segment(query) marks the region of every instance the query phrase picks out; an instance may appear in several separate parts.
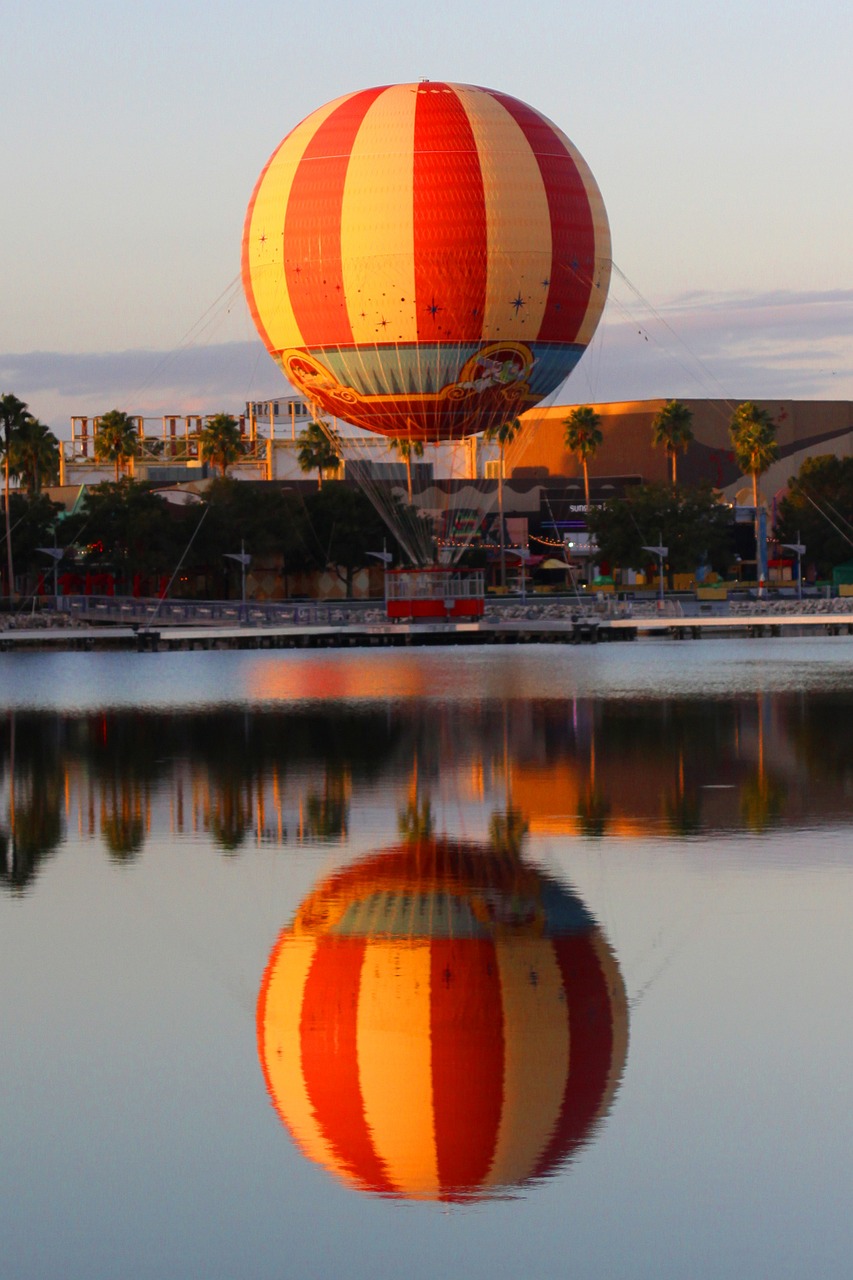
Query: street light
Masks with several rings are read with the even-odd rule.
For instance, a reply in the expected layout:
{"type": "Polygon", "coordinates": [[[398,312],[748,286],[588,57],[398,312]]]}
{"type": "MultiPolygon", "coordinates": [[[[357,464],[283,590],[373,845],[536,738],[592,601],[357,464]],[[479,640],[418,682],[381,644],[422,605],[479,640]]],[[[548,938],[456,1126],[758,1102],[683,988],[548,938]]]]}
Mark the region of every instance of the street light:
{"type": "Polygon", "coordinates": [[[49,547],[39,547],[35,549],[49,557],[53,560],[53,586],[54,604],[58,597],[58,565],[65,553],[65,548],[49,547]]]}
{"type": "MultiPolygon", "coordinates": [[[[657,556],[659,560],[659,591],[660,605],[663,606],[664,600],[663,574],[664,568],[664,562],[668,554],[668,546],[656,545],[643,546],[642,549],[657,556]]],[[[660,532],[658,537],[661,538],[660,532]]]]}
{"type": "MultiPolygon", "coordinates": [[[[806,549],[805,545],[798,541],[793,544],[782,544],[784,549],[790,550],[796,554],[798,569],[797,573],[798,589],[798,599],[802,602],[802,557],[805,553],[806,549]]],[[[798,539],[801,537],[800,532],[798,529],[798,539]]]]}
{"type": "Polygon", "coordinates": [[[245,608],[246,600],[246,570],[252,559],[251,555],[246,553],[244,540],[241,540],[241,553],[223,553],[225,558],[231,559],[239,563],[241,567],[241,594],[242,604],[245,608]]]}

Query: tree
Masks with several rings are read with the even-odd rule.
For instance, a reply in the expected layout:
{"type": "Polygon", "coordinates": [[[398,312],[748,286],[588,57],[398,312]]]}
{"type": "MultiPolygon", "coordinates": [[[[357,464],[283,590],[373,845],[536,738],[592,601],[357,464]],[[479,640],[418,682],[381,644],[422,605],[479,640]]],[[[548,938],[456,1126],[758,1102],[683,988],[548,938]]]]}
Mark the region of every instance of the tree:
{"type": "Polygon", "coordinates": [[[588,466],[603,441],[603,434],[600,428],[601,417],[589,406],[577,406],[564,421],[565,433],[564,437],[567,448],[581,463],[584,481],[585,502],[588,509],[590,504],[588,466]]]}
{"type": "Polygon", "coordinates": [[[345,585],[347,598],[351,598],[355,571],[369,564],[368,552],[376,550],[387,535],[387,528],[363,492],[339,482],[311,494],[306,501],[306,518],[308,543],[312,558],[319,569],[331,568],[345,585]]]}
{"type": "Polygon", "coordinates": [[[678,451],[686,452],[689,443],[693,440],[692,421],[692,411],[679,400],[669,400],[652,420],[652,439],[654,447],[663,448],[669,457],[671,466],[671,481],[674,489],[677,482],[676,466],[678,451]]]}
{"type": "Polygon", "coordinates": [[[118,576],[159,576],[173,571],[198,520],[197,507],[179,508],[171,505],[139,483],[125,479],[118,483],[108,482],[95,486],[87,492],[85,510],[67,518],[63,523],[63,538],[76,543],[86,565],[111,570],[118,576]]]}
{"type": "Polygon", "coordinates": [[[424,454],[424,446],[422,441],[405,438],[394,438],[389,441],[388,448],[396,451],[406,467],[408,501],[411,506],[413,499],[411,457],[422,458],[424,454]]]}
{"type": "Polygon", "coordinates": [[[853,457],[839,458],[834,455],[821,455],[804,459],[797,476],[789,479],[787,492],[778,505],[776,535],[782,543],[802,542],[806,547],[809,561],[815,564],[819,577],[829,577],[834,566],[853,559],[853,457]]]}
{"type": "Polygon", "coordinates": [[[500,528],[500,551],[501,587],[506,588],[506,568],[503,490],[505,465],[505,453],[507,446],[513,442],[522,426],[520,420],[516,417],[488,428],[484,434],[485,440],[498,443],[499,455],[498,482],[499,516],[500,528]]]}
{"type": "Polygon", "coordinates": [[[23,479],[30,496],[40,494],[42,482],[55,483],[59,475],[60,449],[58,440],[48,427],[32,416],[22,423],[13,436],[10,453],[10,468],[14,474],[23,479]]]}
{"type": "Polygon", "coordinates": [[[12,492],[10,496],[11,519],[14,531],[16,572],[33,574],[36,578],[47,569],[49,562],[39,549],[50,545],[53,541],[57,518],[62,510],[61,504],[53,502],[43,493],[30,497],[21,492],[12,492]]]}
{"type": "Polygon", "coordinates": [[[651,559],[644,546],[657,544],[659,535],[668,549],[670,587],[674,572],[690,572],[704,561],[725,572],[729,560],[731,522],[730,509],[718,502],[713,490],[706,486],[698,489],[672,488],[668,485],[645,485],[631,489],[624,498],[614,498],[589,512],[588,525],[598,544],[602,559],[624,568],[643,569],[651,559]]]}
{"type": "Polygon", "coordinates": [[[127,467],[130,461],[138,452],[139,444],[136,424],[130,415],[116,408],[99,417],[95,439],[95,457],[100,461],[112,461],[115,466],[115,481],[119,481],[120,475],[127,467]]]}
{"type": "Polygon", "coordinates": [[[778,456],[778,444],[776,440],[776,427],[767,411],[759,408],[752,402],[746,402],[737,407],[731,422],[729,431],[737,464],[743,474],[752,476],[753,494],[753,506],[758,509],[758,477],[768,469],[778,456]]]}
{"type": "Polygon", "coordinates": [[[14,596],[14,571],[11,532],[10,503],[10,475],[12,447],[15,435],[31,416],[26,404],[10,393],[0,395],[0,421],[3,427],[4,475],[5,535],[7,558],[8,592],[10,598],[14,596]]]}
{"type": "Polygon", "coordinates": [[[317,421],[311,421],[298,437],[299,446],[297,457],[300,469],[306,473],[316,470],[318,474],[318,489],[322,488],[324,472],[336,471],[342,466],[338,446],[331,429],[317,421]]]}
{"type": "Polygon", "coordinates": [[[242,539],[255,560],[280,554],[283,560],[284,584],[287,595],[289,574],[307,567],[311,559],[307,550],[305,507],[300,495],[291,490],[283,490],[275,485],[234,480],[227,477],[213,481],[206,495],[209,513],[184,565],[188,571],[205,575],[208,580],[205,589],[208,595],[222,597],[228,584],[228,562],[223,557],[239,548],[242,539]]]}
{"type": "Polygon", "coordinates": [[[234,463],[243,451],[243,443],[237,421],[234,417],[225,413],[219,413],[209,418],[200,434],[200,452],[202,460],[210,463],[224,479],[227,475],[228,467],[234,463]]]}

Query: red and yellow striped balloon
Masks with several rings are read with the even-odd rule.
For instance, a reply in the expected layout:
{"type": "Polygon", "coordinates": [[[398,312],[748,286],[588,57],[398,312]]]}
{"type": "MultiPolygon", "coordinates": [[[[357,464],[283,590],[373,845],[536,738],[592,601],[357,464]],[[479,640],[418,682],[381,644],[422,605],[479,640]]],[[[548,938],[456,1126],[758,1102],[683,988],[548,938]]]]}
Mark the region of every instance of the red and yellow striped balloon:
{"type": "Polygon", "coordinates": [[[427,840],[378,853],[331,877],[313,892],[275,944],[263,982],[257,1012],[259,1054],[271,1099],[301,1151],[358,1189],[396,1197],[450,1200],[499,1195],[552,1172],[585,1143],[608,1110],[623,1071],[627,1048],[627,1000],[616,961],[598,926],[576,896],[513,855],[445,840],[427,840]]]}
{"type": "Polygon", "coordinates": [[[243,232],[243,283],[252,314],[268,350],[292,383],[322,410],[388,436],[425,440],[449,439],[486,429],[531,406],[555,389],[572,370],[596,328],[606,297],[610,274],[610,238],[602,197],[587,165],[567,137],[541,113],[506,94],[471,86],[428,82],[372,88],[347,95],[314,111],[284,139],[267,164],[252,195],[243,232]]]}

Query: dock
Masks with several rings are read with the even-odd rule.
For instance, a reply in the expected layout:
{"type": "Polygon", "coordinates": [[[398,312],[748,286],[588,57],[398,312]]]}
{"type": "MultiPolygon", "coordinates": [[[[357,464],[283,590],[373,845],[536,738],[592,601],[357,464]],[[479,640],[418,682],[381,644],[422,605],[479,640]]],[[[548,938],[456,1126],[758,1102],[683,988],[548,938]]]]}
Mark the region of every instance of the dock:
{"type": "Polygon", "coordinates": [[[845,601],[826,601],[823,608],[773,610],[770,606],[738,608],[706,614],[679,609],[599,611],[563,605],[526,605],[508,601],[489,605],[483,619],[451,621],[388,621],[379,601],[355,606],[303,605],[264,609],[229,605],[217,610],[208,603],[195,610],[182,603],[183,617],[175,618],[172,612],[144,602],[131,604],[135,618],[127,618],[128,604],[115,602],[109,617],[95,611],[97,604],[34,617],[30,626],[20,615],[0,633],[0,651],[44,650],[57,651],[128,650],[151,652],[190,650],[275,649],[512,644],[593,644],[634,641],[644,639],[699,640],[725,636],[768,637],[853,636],[853,608],[845,601]]]}

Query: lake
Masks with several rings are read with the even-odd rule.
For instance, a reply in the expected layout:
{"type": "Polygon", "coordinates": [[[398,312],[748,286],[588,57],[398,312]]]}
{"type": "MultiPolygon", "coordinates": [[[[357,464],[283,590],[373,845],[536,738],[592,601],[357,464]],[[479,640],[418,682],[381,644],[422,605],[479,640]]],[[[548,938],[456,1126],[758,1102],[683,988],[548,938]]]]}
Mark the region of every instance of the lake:
{"type": "Polygon", "coordinates": [[[843,1276],[853,1251],[849,1206],[853,1174],[853,644],[843,637],[596,646],[177,654],[0,654],[0,947],[1,1011],[0,1270],[3,1280],[406,1276],[678,1278],[843,1276]]]}

